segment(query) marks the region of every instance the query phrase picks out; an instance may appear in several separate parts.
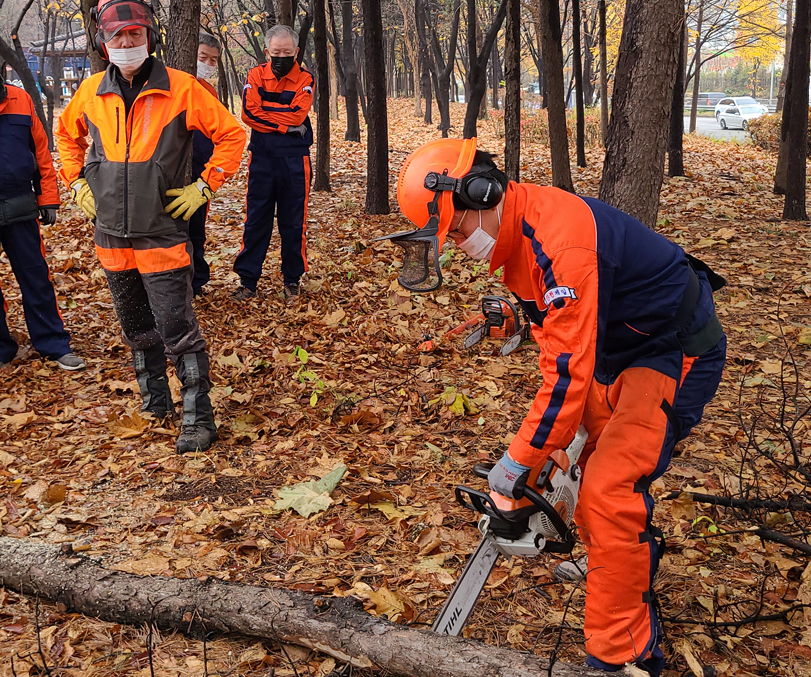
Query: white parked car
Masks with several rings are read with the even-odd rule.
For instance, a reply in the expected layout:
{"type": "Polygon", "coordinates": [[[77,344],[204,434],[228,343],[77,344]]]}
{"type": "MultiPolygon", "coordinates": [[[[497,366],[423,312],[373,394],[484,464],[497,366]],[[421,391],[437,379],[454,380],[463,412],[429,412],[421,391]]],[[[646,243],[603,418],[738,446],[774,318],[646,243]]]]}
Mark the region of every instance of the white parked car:
{"type": "Polygon", "coordinates": [[[768,112],[767,108],[751,97],[725,97],[716,104],[715,111],[715,117],[722,129],[735,128],[746,130],[748,127],[748,121],[760,117],[768,112]]]}

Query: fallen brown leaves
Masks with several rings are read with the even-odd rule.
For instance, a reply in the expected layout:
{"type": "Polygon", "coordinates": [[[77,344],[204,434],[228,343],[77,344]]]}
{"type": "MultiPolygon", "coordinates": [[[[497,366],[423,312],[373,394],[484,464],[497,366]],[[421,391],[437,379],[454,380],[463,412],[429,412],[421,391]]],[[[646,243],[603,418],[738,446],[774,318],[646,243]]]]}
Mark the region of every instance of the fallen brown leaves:
{"type": "MultiPolygon", "coordinates": [[[[0,525],[6,535],[69,544],[119,570],[155,575],[218,577],[362,599],[367,610],[405,622],[430,623],[478,539],[472,517],[452,502],[453,486],[473,482],[472,464],[496,458],[509,443],[539,384],[536,350],[529,346],[504,359],[490,340],[466,354],[459,339],[444,341],[433,354],[416,351],[426,332],[436,337],[478,311],[480,296],[504,291],[482,266],[452,255],[440,294],[413,296],[396,284],[397,253],[389,245],[370,245],[373,237],[408,227],[399,214],[372,218],[363,214],[364,146],[344,142],[338,128],[333,138],[333,193],[312,195],[308,224],[310,271],[300,307],[286,307],[281,298],[278,246],[275,239],[257,297],[239,305],[229,299],[244,212],[245,169],[222,189],[211,206],[208,252],[214,280],[196,308],[211,350],[215,402],[222,440],[208,453],[178,458],[173,451],[173,428],[141,416],[128,357],[92,247],[92,229],[72,205],[44,232],[62,314],[89,369],[68,375],[33,354],[25,336],[20,297],[4,258],[0,266],[12,329],[25,347],[19,359],[0,373],[0,525]],[[307,518],[273,509],[281,486],[322,478],[341,462],[349,468],[326,509],[307,518]]],[[[769,192],[776,157],[751,147],[688,137],[684,147],[689,176],[664,181],[659,230],[727,276],[730,285],[718,294],[719,313],[730,337],[729,364],[718,396],[653,493],[677,490],[721,493],[739,480],[738,444],[744,434],[736,415],[739,397],[746,414],[760,392],[775,399],[785,338],[797,357],[803,389],[811,388],[810,236],[806,226],[779,221],[781,200],[769,192]]],[[[803,558],[745,532],[728,511],[683,500],[658,502],[655,519],[669,537],[657,585],[664,616],[699,624],[667,623],[674,676],[698,663],[714,666],[718,675],[807,674],[811,647],[804,614],[735,628],[708,625],[731,617],[729,609],[764,592],[764,616],[810,596],[803,558]]],[[[495,571],[465,634],[485,641],[549,654],[563,631],[563,660],[582,661],[582,591],[552,581],[552,557],[502,562],[495,571]]],[[[146,630],[106,624],[42,605],[39,622],[47,659],[77,675],[147,675],[146,630]]],[[[219,639],[206,646],[209,674],[293,674],[288,659],[274,648],[219,639]]],[[[0,656],[23,656],[36,647],[33,601],[0,590],[0,656]]],[[[156,675],[203,675],[203,646],[180,636],[154,637],[156,675]]],[[[391,186],[408,151],[438,134],[412,117],[409,101],[391,101],[391,186]]],[[[523,180],[549,183],[548,147],[528,144],[522,150],[523,180]]],[[[596,196],[602,160],[600,149],[589,149],[587,169],[573,169],[578,192],[596,196]]],[[[292,647],[288,652],[301,674],[325,675],[335,664],[292,647]]],[[[479,135],[481,148],[499,151],[501,145],[487,122],[479,135]]],[[[34,657],[15,659],[18,676],[33,674],[34,657]]],[[[461,107],[452,106],[457,135],[461,129],[461,107]]],[[[3,660],[0,675],[12,675],[3,660]]]]}

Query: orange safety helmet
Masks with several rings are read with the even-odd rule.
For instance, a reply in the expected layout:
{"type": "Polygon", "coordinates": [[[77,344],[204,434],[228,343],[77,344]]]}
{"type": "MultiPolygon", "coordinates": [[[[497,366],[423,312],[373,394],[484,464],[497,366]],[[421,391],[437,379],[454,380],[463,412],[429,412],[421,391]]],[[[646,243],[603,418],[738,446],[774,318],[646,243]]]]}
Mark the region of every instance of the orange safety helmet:
{"type": "Polygon", "coordinates": [[[432,141],[422,146],[409,155],[401,170],[397,187],[397,198],[401,210],[408,219],[421,228],[427,225],[431,218],[429,206],[437,198],[438,223],[437,227],[438,249],[442,246],[448,233],[455,210],[452,191],[436,191],[437,186],[427,187],[426,178],[433,173],[453,179],[461,179],[469,173],[474,161],[477,145],[477,138],[463,140],[455,139],[441,139],[432,141]]]}
{"type": "Polygon", "coordinates": [[[417,149],[406,160],[401,170],[397,190],[398,203],[405,216],[420,228],[415,230],[399,232],[377,240],[390,240],[404,250],[402,271],[398,279],[401,286],[417,293],[437,290],[442,283],[439,252],[448,234],[455,210],[454,200],[458,199],[466,209],[483,210],[494,208],[500,201],[505,190],[498,178],[490,174],[491,167],[483,167],[479,172],[474,166],[477,147],[476,138],[462,140],[443,139],[430,142],[417,149]]]}

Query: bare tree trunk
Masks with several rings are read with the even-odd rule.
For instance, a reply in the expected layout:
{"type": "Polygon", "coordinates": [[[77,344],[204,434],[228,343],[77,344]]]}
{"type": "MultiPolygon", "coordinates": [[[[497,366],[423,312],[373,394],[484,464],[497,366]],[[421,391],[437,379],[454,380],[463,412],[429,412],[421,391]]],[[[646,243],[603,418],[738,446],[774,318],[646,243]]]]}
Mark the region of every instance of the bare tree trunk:
{"type": "Polygon", "coordinates": [[[784,63],[778,89],[778,95],[776,105],[776,113],[782,112],[786,94],[786,86],[790,61],[792,33],[792,24],[793,0],[788,0],[786,4],[786,21],[785,54],[784,63]]]}
{"type": "Polygon", "coordinates": [[[477,122],[480,110],[485,99],[487,80],[487,64],[498,32],[504,20],[506,13],[506,0],[501,0],[498,9],[482,42],[481,49],[477,49],[477,37],[476,4],[475,0],[467,0],[468,24],[467,34],[468,52],[468,75],[470,95],[466,102],[466,110],[463,134],[464,138],[474,138],[477,133],[477,122]]]}
{"type": "Polygon", "coordinates": [[[367,168],[366,212],[370,214],[386,214],[390,212],[389,197],[388,135],[386,89],[385,74],[376,62],[383,52],[383,32],[380,0],[361,0],[361,4],[364,22],[364,58],[366,69],[368,117],[367,168]]]}
{"type": "Polygon", "coordinates": [[[328,43],[329,65],[329,84],[330,106],[330,118],[333,120],[339,120],[338,89],[338,76],[336,63],[335,48],[332,43],[328,43]]]}
{"type": "Polygon", "coordinates": [[[448,56],[443,57],[441,46],[434,22],[431,17],[429,4],[425,4],[425,17],[431,40],[432,58],[431,62],[435,70],[437,108],[438,107],[440,114],[440,128],[443,138],[447,138],[450,127],[450,109],[449,105],[451,82],[451,76],[453,72],[456,56],[461,10],[461,0],[455,0],[453,6],[453,16],[450,37],[448,41],[448,56]]]}
{"type": "Polygon", "coordinates": [[[697,110],[700,87],[701,54],[702,42],[702,38],[701,34],[703,22],[703,11],[704,7],[703,0],[700,0],[699,4],[694,55],[694,62],[693,89],[690,114],[689,133],[695,133],[696,127],[697,110]]]}
{"type": "Polygon", "coordinates": [[[294,18],[292,4],[292,0],[276,0],[276,20],[278,24],[294,27],[294,18]]]}
{"type": "Polygon", "coordinates": [[[521,107],[521,0],[507,0],[507,9],[505,39],[505,102],[504,106],[505,146],[504,156],[505,162],[505,172],[510,180],[518,181],[520,173],[521,107]]]}
{"type": "Polygon", "coordinates": [[[546,78],[548,97],[548,120],[552,169],[552,181],[554,186],[571,192],[574,191],[571,174],[569,155],[564,89],[562,38],[558,0],[541,0],[541,20],[542,48],[546,69],[546,78]]]}
{"type": "Polygon", "coordinates": [[[584,138],[585,132],[582,60],[581,25],[580,0],[572,0],[573,52],[573,62],[575,86],[576,112],[576,145],[577,167],[586,167],[584,138]]]}
{"type": "Polygon", "coordinates": [[[650,228],[655,227],[667,145],[673,91],[677,68],[683,11],[683,0],[663,0],[653,3],[642,0],[628,0],[615,75],[614,98],[599,198],[635,217],[650,228]],[[640,107],[638,101],[649,101],[652,105],[640,107]]]}
{"type": "Polygon", "coordinates": [[[684,176],[683,151],[684,121],[683,115],[684,107],[685,70],[686,54],[686,43],[687,31],[686,18],[683,13],[679,53],[679,58],[672,98],[670,126],[670,135],[668,157],[668,176],[684,176]]]}
{"type": "Polygon", "coordinates": [[[545,659],[528,653],[494,647],[473,640],[417,630],[366,614],[357,600],[323,597],[222,581],[212,577],[186,579],[136,575],[104,569],[91,560],[67,550],[64,555],[59,547],[4,537],[0,539],[0,585],[17,592],[64,605],[69,611],[111,622],[142,626],[153,624],[162,629],[179,631],[199,640],[215,632],[291,643],[315,649],[361,669],[375,666],[397,677],[535,677],[549,674],[553,677],[583,677],[594,674],[590,669],[556,662],[551,672],[545,659]]]}
{"type": "Polygon", "coordinates": [[[791,50],[789,78],[787,82],[787,94],[781,129],[781,136],[785,136],[788,150],[786,157],[786,187],[783,220],[807,221],[806,198],[806,170],[809,98],[809,60],[811,56],[811,0],[797,0],[791,50]]]}
{"type": "MultiPolygon", "coordinates": [[[[55,32],[58,15],[52,13],[52,8],[48,7],[45,17],[44,30],[44,38],[39,57],[39,67],[37,71],[38,82],[41,92],[46,96],[46,117],[44,126],[48,140],[49,149],[53,151],[54,147],[53,134],[54,99],[54,88],[48,86],[46,76],[46,63],[49,45],[55,38],[55,32]]],[[[51,57],[53,61],[54,55],[52,49],[51,57]]]]}
{"type": "Polygon", "coordinates": [[[420,79],[422,94],[425,101],[424,124],[432,124],[432,105],[431,76],[430,72],[432,68],[431,57],[426,34],[426,21],[424,0],[415,0],[414,6],[415,24],[418,41],[418,61],[421,75],[420,79]]]}
{"type": "Polygon", "coordinates": [[[331,191],[330,182],[330,126],[329,73],[326,21],[326,9],[325,0],[313,0],[315,61],[316,71],[316,85],[318,89],[317,127],[316,142],[316,162],[314,186],[315,191],[331,191]]]}
{"type": "Polygon", "coordinates": [[[342,49],[342,56],[343,68],[346,82],[345,100],[347,119],[347,127],[345,135],[345,141],[361,142],[360,136],[358,98],[357,73],[354,55],[354,43],[353,20],[352,0],[341,0],[343,44],[342,49]]]}
{"type": "Polygon", "coordinates": [[[181,70],[196,76],[197,51],[200,26],[201,0],[170,0],[170,19],[167,26],[166,61],[167,66],[181,70]]]}
{"type": "Polygon", "coordinates": [[[605,146],[607,141],[609,114],[608,85],[607,62],[607,37],[606,14],[606,0],[598,0],[599,28],[600,92],[601,122],[601,130],[603,145],[605,146]]]}
{"type": "Polygon", "coordinates": [[[95,43],[94,38],[97,30],[95,21],[90,17],[90,9],[96,4],[97,0],[81,0],[81,9],[87,40],[88,52],[91,64],[91,69],[92,73],[100,72],[106,68],[106,62],[95,48],[95,43]]]}

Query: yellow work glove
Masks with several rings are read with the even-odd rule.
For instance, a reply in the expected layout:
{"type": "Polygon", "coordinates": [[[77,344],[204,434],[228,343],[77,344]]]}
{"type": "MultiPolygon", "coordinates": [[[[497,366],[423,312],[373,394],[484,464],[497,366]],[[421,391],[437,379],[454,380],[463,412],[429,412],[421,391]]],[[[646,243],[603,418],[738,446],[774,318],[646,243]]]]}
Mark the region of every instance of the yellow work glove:
{"type": "Polygon", "coordinates": [[[88,218],[92,220],[96,218],[95,200],[91,190],[86,179],[82,178],[75,180],[71,185],[71,196],[74,201],[88,218]]]}
{"type": "Polygon", "coordinates": [[[195,183],[188,185],[183,188],[171,189],[166,192],[166,197],[175,197],[176,199],[166,206],[165,212],[170,213],[173,218],[181,218],[185,221],[189,221],[194,212],[210,200],[213,194],[207,183],[202,179],[198,179],[195,183]]]}

